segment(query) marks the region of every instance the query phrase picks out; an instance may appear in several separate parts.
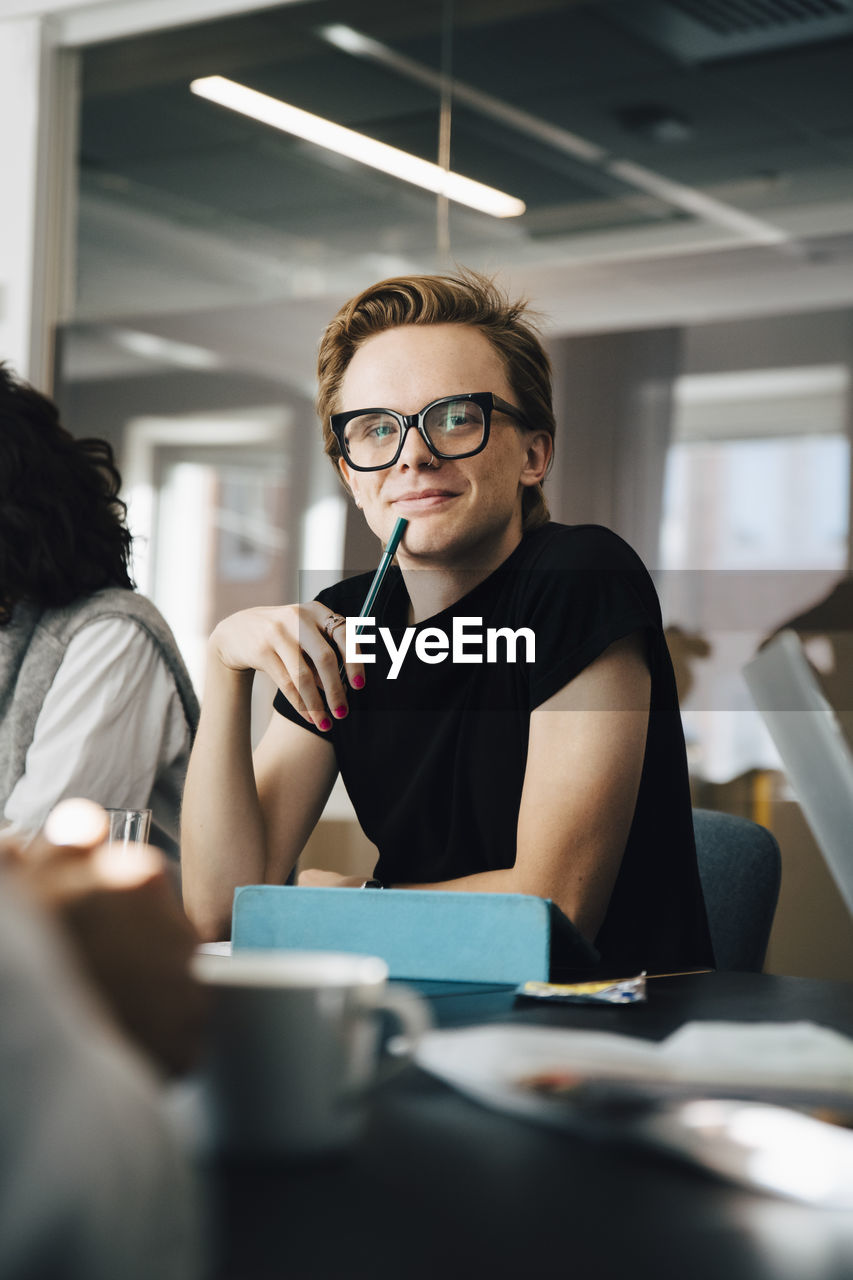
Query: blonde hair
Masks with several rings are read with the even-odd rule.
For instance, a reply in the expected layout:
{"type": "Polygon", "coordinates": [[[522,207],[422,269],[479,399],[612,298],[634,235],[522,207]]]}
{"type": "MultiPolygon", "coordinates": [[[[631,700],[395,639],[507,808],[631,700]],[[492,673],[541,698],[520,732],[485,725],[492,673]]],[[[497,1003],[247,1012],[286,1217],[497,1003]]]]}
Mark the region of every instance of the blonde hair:
{"type": "MultiPolygon", "coordinates": [[[[511,302],[491,279],[467,268],[456,275],[428,275],[392,278],[375,284],[344,305],[325,330],[319,349],[317,409],[322,425],[325,450],[337,469],[340,452],[338,442],[331,429],[330,416],[337,411],[341,384],[347,368],[359,346],[370,337],[387,330],[408,325],[459,324],[478,328],[501,357],[517,404],[530,428],[547,431],[553,440],[555,429],[551,384],[551,366],[525,300],[511,302]]],[[[522,501],[523,528],[526,532],[547,522],[550,517],[541,484],[524,489],[522,501]]]]}

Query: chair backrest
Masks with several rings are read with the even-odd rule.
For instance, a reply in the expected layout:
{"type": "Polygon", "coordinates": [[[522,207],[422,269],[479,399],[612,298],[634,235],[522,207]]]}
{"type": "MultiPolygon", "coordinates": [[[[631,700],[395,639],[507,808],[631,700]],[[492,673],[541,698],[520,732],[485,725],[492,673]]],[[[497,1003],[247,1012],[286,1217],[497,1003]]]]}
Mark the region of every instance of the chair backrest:
{"type": "Polygon", "coordinates": [[[781,883],[781,854],[775,837],[763,827],[747,819],[716,811],[695,809],[693,813],[698,863],[717,969],[760,972],[763,965],[781,883]]]}

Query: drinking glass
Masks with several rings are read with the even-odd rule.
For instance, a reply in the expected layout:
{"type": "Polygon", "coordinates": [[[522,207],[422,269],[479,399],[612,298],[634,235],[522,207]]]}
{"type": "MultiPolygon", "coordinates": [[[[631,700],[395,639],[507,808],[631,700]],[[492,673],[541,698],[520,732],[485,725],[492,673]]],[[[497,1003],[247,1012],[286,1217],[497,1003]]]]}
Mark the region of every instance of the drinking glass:
{"type": "Polygon", "coordinates": [[[148,842],[151,820],[151,809],[106,808],[109,819],[109,839],[111,843],[117,843],[126,847],[131,844],[143,844],[148,842]]]}

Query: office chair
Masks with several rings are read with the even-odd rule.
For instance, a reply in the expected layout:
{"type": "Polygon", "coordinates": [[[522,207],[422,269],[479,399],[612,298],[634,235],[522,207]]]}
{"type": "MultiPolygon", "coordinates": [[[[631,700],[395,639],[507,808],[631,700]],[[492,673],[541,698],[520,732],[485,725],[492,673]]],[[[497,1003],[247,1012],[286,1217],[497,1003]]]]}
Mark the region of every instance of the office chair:
{"type": "Polygon", "coordinates": [[[778,898],[781,879],[781,854],[775,837],[763,827],[744,818],[717,811],[694,809],[693,815],[698,864],[717,969],[761,972],[778,898]]]}

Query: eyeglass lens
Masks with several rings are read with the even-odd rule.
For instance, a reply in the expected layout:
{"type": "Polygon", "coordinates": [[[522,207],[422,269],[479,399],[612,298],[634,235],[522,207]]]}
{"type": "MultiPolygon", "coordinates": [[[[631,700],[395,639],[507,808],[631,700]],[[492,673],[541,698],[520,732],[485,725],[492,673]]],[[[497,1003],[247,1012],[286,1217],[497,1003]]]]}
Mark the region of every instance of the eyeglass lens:
{"type": "MultiPolygon", "coordinates": [[[[448,456],[466,454],[476,449],[483,439],[485,420],[482,408],[474,402],[462,400],[442,401],[430,407],[423,418],[424,431],[431,444],[438,453],[448,456]]],[[[352,462],[359,466],[379,466],[395,457],[399,444],[402,428],[400,422],[388,412],[374,412],[359,415],[348,422],[344,432],[346,448],[352,462]]]]}

